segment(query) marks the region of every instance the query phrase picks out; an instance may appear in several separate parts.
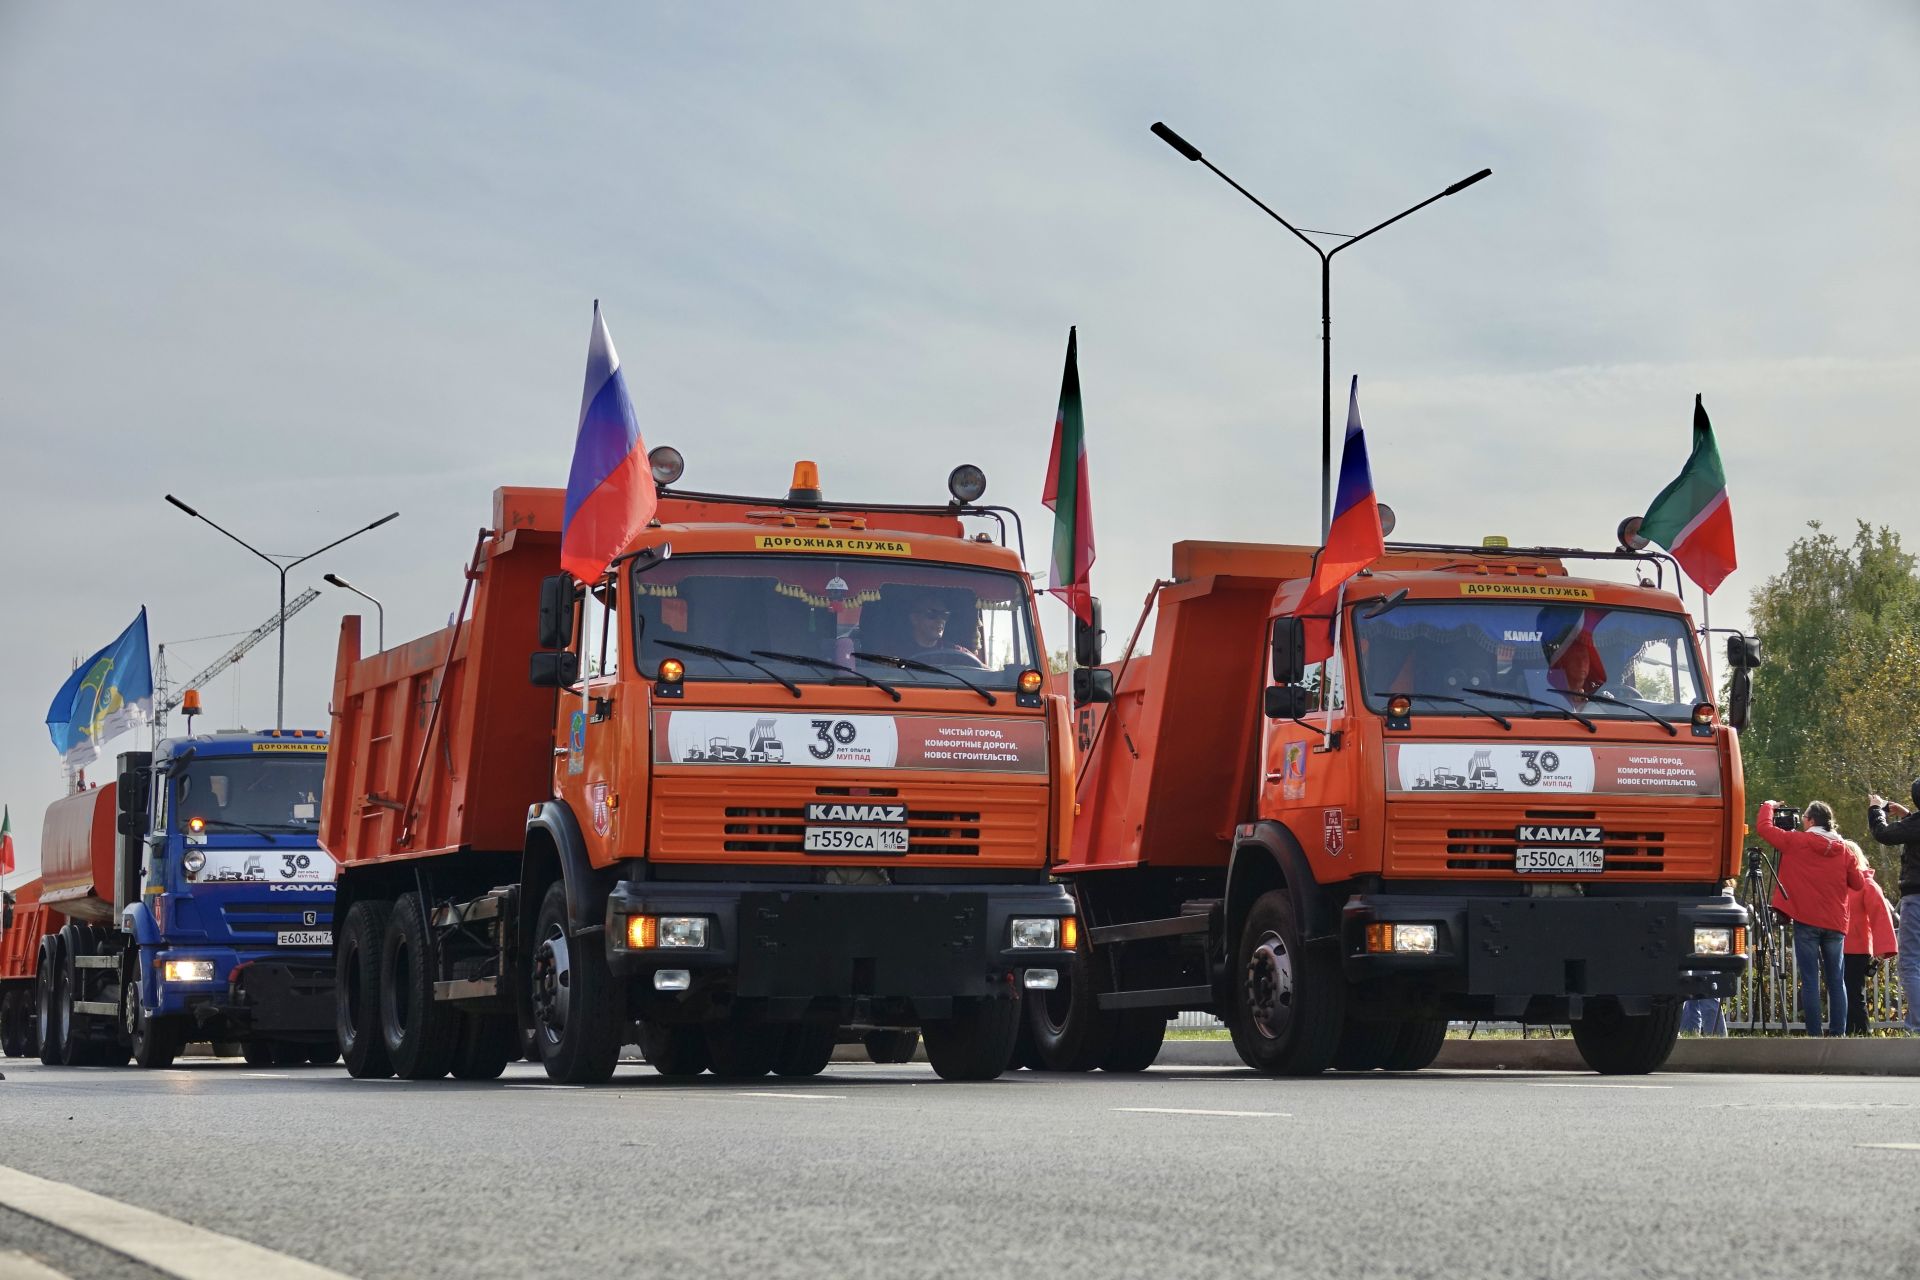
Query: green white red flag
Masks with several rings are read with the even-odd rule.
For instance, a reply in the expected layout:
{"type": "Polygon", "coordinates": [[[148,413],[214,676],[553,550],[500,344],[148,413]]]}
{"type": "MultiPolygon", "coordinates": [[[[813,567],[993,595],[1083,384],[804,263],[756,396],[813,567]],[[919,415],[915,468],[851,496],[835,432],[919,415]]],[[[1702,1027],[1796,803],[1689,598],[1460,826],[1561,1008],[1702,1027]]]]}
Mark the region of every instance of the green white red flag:
{"type": "Polygon", "coordinates": [[[0,811],[0,876],[10,873],[15,869],[16,863],[15,849],[10,824],[10,805],[0,811]]]}
{"type": "Polygon", "coordinates": [[[1699,394],[1695,397],[1692,452],[1681,473],[1654,500],[1642,518],[1638,534],[1669,550],[1683,570],[1709,594],[1737,567],[1734,533],[1723,468],[1711,426],[1699,394]]]}
{"type": "Polygon", "coordinates": [[[1082,620],[1092,623],[1090,570],[1095,554],[1081,396],[1077,366],[1077,328],[1070,329],[1062,387],[1042,501],[1055,515],[1048,593],[1057,596],[1082,620]]]}

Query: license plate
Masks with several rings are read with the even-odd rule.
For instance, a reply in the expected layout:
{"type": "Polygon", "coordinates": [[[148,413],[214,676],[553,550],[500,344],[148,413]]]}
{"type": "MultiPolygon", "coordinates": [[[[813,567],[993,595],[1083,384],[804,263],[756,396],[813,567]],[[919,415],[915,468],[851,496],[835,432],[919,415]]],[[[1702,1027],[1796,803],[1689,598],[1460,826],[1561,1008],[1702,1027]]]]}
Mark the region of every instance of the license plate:
{"type": "Polygon", "coordinates": [[[908,850],[908,828],[850,827],[806,827],[802,848],[808,852],[835,852],[889,854],[905,854],[908,850]]]}
{"type": "Polygon", "coordinates": [[[333,941],[332,933],[327,930],[280,930],[277,934],[277,945],[285,947],[312,947],[331,946],[333,941]]]}
{"type": "Polygon", "coordinates": [[[1600,848],[1548,847],[1544,848],[1518,848],[1515,852],[1515,872],[1520,873],[1545,874],[1571,874],[1598,873],[1604,871],[1604,850],[1600,848]]]}

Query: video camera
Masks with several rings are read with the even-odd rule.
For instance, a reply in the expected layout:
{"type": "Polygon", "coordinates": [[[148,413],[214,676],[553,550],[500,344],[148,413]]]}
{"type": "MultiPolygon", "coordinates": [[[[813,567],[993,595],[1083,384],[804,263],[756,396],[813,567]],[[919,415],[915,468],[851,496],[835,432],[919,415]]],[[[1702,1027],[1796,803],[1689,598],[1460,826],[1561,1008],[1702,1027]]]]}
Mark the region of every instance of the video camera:
{"type": "Polygon", "coordinates": [[[1788,831],[1799,830],[1802,825],[1802,811],[1800,807],[1776,806],[1773,812],[1773,822],[1779,829],[1788,831]]]}

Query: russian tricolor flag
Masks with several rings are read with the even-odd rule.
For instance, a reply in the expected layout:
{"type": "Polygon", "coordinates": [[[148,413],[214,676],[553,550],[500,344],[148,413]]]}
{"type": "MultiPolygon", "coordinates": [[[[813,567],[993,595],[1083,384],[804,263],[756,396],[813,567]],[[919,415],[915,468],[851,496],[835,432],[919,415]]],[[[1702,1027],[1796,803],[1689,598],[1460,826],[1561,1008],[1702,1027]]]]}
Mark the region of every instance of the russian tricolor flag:
{"type": "Polygon", "coordinates": [[[594,584],[604,575],[609,564],[648,523],[657,507],[656,489],[634,408],[625,387],[619,362],[596,299],[580,417],[565,501],[560,558],[562,567],[584,584],[594,584]]]}
{"type": "MultiPolygon", "coordinates": [[[[1296,615],[1310,614],[1352,576],[1384,556],[1384,539],[1357,402],[1357,374],[1350,389],[1350,402],[1334,508],[1325,543],[1315,560],[1314,573],[1295,610],[1296,615]]],[[[1325,628],[1309,627],[1309,660],[1331,651],[1330,625],[1325,628]]]]}

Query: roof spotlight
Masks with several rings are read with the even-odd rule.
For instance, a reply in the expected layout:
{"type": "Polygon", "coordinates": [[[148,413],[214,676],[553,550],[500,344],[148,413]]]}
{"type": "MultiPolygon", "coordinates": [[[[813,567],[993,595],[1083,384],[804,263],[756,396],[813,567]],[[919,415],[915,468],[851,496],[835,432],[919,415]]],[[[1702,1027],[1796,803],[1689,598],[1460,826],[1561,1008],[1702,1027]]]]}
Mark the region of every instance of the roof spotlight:
{"type": "Polygon", "coordinates": [[[1397,518],[1392,508],[1387,504],[1382,502],[1377,504],[1382,537],[1392,536],[1397,524],[1397,518]]]}
{"type": "Polygon", "coordinates": [[[671,446],[664,445],[655,447],[648,452],[648,459],[655,485],[666,486],[677,482],[684,472],[684,459],[680,451],[671,446]]]}
{"type": "Polygon", "coordinates": [[[948,480],[949,491],[955,500],[963,504],[974,504],[984,495],[986,488],[986,478],[982,469],[974,464],[962,464],[951,471],[948,480]]]}
{"type": "Polygon", "coordinates": [[[1619,544],[1625,551],[1641,551],[1649,545],[1649,540],[1640,534],[1643,518],[1639,516],[1629,516],[1621,521],[1617,528],[1617,537],[1619,544]]]}

